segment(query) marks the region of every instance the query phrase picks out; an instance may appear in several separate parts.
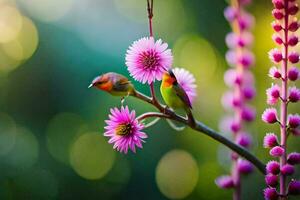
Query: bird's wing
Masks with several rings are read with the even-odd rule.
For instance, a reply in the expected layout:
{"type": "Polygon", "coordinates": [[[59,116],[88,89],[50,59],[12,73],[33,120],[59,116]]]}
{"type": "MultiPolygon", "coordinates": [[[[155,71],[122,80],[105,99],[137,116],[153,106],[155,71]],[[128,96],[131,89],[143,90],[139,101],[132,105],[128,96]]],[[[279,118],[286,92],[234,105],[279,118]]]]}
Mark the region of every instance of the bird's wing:
{"type": "Polygon", "coordinates": [[[188,96],[182,87],[178,84],[177,84],[173,86],[174,90],[175,90],[176,94],[185,104],[186,105],[190,108],[192,108],[192,105],[190,101],[188,96]]]}

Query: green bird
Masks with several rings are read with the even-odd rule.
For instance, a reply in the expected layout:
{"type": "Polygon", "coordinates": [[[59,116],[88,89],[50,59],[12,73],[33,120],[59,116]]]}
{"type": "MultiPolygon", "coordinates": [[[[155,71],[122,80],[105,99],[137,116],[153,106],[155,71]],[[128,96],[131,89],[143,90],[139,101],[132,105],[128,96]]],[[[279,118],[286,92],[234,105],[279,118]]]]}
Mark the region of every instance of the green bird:
{"type": "Polygon", "coordinates": [[[160,89],[163,99],[167,105],[169,107],[173,109],[183,109],[187,113],[189,122],[194,124],[195,122],[191,109],[192,109],[192,105],[190,101],[188,96],[184,90],[180,85],[177,80],[173,72],[170,70],[169,72],[165,72],[163,76],[161,85],[160,89]]]}

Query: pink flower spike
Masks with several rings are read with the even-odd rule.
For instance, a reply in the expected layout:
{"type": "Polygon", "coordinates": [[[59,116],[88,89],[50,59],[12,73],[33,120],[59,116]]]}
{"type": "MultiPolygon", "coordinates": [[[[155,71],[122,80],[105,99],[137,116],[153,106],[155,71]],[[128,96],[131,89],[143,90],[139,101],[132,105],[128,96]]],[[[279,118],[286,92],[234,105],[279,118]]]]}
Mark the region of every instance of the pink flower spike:
{"type": "Polygon", "coordinates": [[[296,128],[300,126],[300,115],[296,114],[292,115],[291,113],[288,117],[288,123],[291,128],[296,128]]]}
{"type": "Polygon", "coordinates": [[[278,185],[278,176],[271,174],[269,174],[265,176],[265,181],[268,186],[275,187],[278,185]]]}
{"type": "Polygon", "coordinates": [[[299,62],[299,54],[296,52],[290,52],[288,56],[289,61],[294,64],[299,62]]]}
{"type": "Polygon", "coordinates": [[[290,102],[298,102],[300,99],[300,90],[294,86],[295,87],[290,87],[289,90],[289,96],[288,98],[290,102]]]}
{"type": "Polygon", "coordinates": [[[276,84],[274,85],[272,85],[271,88],[270,88],[266,90],[267,98],[267,102],[269,105],[273,105],[277,103],[277,102],[280,97],[280,87],[276,84]]]}
{"type": "Polygon", "coordinates": [[[275,188],[266,188],[264,191],[264,196],[265,200],[278,200],[279,196],[279,195],[276,190],[275,188]]]}
{"type": "Polygon", "coordinates": [[[170,49],[168,49],[168,44],[163,42],[161,39],[155,41],[153,37],[145,37],[136,41],[131,45],[127,51],[126,56],[126,65],[131,76],[136,80],[144,84],[146,83],[150,84],[157,80],[161,80],[164,72],[170,69],[172,65],[173,57],[170,49]]]}
{"type": "Polygon", "coordinates": [[[288,72],[288,76],[289,80],[294,81],[296,81],[299,77],[299,71],[297,67],[291,67],[288,72]]]}
{"type": "Polygon", "coordinates": [[[276,48],[269,51],[269,57],[272,62],[277,63],[281,62],[283,58],[281,51],[276,48]]]}
{"type": "Polygon", "coordinates": [[[274,66],[270,68],[269,72],[269,76],[274,79],[278,79],[282,77],[281,74],[280,70],[276,67],[274,66]]]}
{"type": "Polygon", "coordinates": [[[294,180],[293,180],[289,183],[288,190],[288,194],[291,195],[300,195],[300,181],[294,180]]]}
{"type": "Polygon", "coordinates": [[[270,153],[271,156],[276,157],[281,157],[284,153],[284,149],[283,148],[279,146],[276,146],[272,148],[269,153],[270,153]]]}
{"type": "Polygon", "coordinates": [[[293,174],[294,174],[295,171],[294,166],[293,166],[289,164],[285,164],[285,165],[281,167],[281,174],[285,176],[289,176],[293,174]]]}
{"type": "Polygon", "coordinates": [[[234,183],[232,177],[230,176],[222,176],[218,177],[215,181],[216,185],[221,188],[226,189],[232,188],[234,187],[234,183]]]}
{"type": "Polygon", "coordinates": [[[114,144],[113,148],[121,152],[126,154],[130,148],[135,154],[136,150],[136,146],[142,148],[143,139],[147,138],[147,136],[142,130],[144,126],[137,121],[135,114],[135,110],[130,112],[127,106],[125,108],[121,106],[121,109],[116,108],[112,108],[109,116],[109,120],[104,121],[108,125],[105,127],[106,131],[103,135],[110,138],[108,142],[111,144],[115,143],[114,144]]]}
{"type": "Polygon", "coordinates": [[[196,80],[193,74],[186,70],[182,68],[176,68],[172,70],[179,84],[184,90],[188,96],[191,103],[193,103],[197,95],[197,91],[196,90],[197,86],[196,84],[196,80]]]}
{"type": "Polygon", "coordinates": [[[277,118],[277,110],[274,108],[267,108],[262,115],[262,120],[267,123],[272,124],[277,122],[278,121],[277,118]]]}
{"type": "Polygon", "coordinates": [[[300,153],[296,152],[292,152],[294,153],[290,153],[287,158],[287,162],[292,165],[300,164],[300,153]]]}
{"type": "Polygon", "coordinates": [[[264,147],[265,148],[270,148],[274,147],[278,145],[278,140],[277,136],[273,133],[267,133],[265,137],[264,138],[264,143],[263,141],[264,147]]]}
{"type": "Polygon", "coordinates": [[[267,173],[272,173],[270,174],[276,175],[280,173],[280,164],[276,161],[269,161],[266,166],[266,169],[267,173]]]}

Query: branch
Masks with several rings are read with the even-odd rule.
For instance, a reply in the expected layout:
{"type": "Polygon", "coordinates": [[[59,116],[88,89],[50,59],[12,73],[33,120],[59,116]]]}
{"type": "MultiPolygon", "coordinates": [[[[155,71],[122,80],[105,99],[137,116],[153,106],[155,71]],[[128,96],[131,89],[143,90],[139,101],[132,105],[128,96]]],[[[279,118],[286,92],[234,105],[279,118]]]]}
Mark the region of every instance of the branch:
{"type": "Polygon", "coordinates": [[[153,112],[149,113],[145,113],[145,115],[141,115],[143,119],[147,118],[148,117],[153,117],[168,118],[186,125],[195,130],[199,132],[201,132],[215,140],[223,144],[249,161],[258,169],[261,173],[266,174],[265,169],[265,165],[256,157],[250,152],[246,149],[241,146],[240,146],[229,140],[216,131],[212,129],[204,124],[196,120],[195,119],[195,124],[190,122],[185,118],[177,114],[173,111],[158,102],[154,104],[151,98],[137,91],[132,95],[135,97],[156,107],[161,113],[157,113],[153,112]]]}

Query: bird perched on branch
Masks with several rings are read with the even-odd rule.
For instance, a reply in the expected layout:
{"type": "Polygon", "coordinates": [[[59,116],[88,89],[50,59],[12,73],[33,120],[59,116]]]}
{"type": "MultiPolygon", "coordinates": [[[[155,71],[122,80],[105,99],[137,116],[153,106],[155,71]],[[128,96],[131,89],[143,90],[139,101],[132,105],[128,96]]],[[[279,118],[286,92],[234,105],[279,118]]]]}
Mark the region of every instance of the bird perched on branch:
{"type": "Polygon", "coordinates": [[[135,93],[135,89],[132,83],[124,76],[113,72],[109,72],[99,76],[95,78],[89,86],[88,88],[94,87],[101,90],[109,93],[114,96],[120,96],[123,98],[127,96],[132,95],[135,93]]]}
{"type": "Polygon", "coordinates": [[[195,123],[195,121],[191,111],[192,107],[191,101],[190,101],[188,96],[184,90],[178,82],[174,74],[170,69],[169,71],[164,73],[160,89],[162,96],[167,106],[173,109],[184,109],[188,115],[188,119],[191,123],[195,123]]]}

